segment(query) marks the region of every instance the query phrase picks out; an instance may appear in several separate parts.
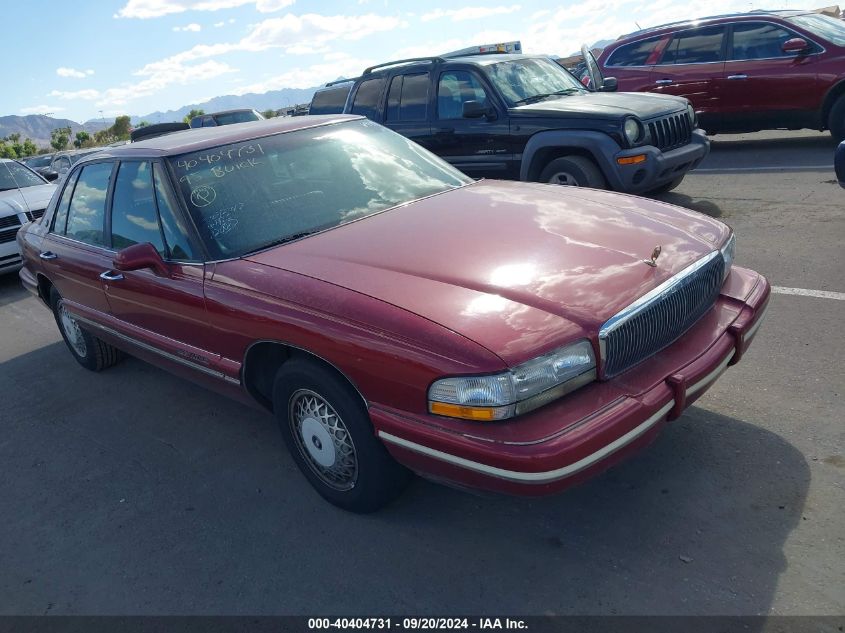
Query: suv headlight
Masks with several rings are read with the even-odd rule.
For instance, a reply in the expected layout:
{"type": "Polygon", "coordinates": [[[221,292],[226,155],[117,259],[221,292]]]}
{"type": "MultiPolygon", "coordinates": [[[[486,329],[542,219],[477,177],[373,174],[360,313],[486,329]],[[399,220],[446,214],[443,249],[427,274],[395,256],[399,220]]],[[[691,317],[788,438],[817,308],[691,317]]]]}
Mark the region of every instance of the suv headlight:
{"type": "Polygon", "coordinates": [[[697,115],[692,105],[688,103],[687,109],[689,118],[693,129],[697,128],[698,124],[697,115]]]}
{"type": "Polygon", "coordinates": [[[736,242],[735,234],[732,232],[730,236],[723,246],[720,249],[724,262],[724,268],[723,281],[726,279],[731,269],[735,254],[736,242]]]}
{"type": "Polygon", "coordinates": [[[637,119],[629,117],[625,121],[623,125],[623,133],[630,146],[633,146],[640,141],[641,141],[644,134],[644,129],[641,123],[637,119]]]}
{"type": "Polygon", "coordinates": [[[530,411],[556,399],[596,378],[596,361],[591,343],[585,339],[578,342],[526,362],[508,371],[493,375],[452,377],[436,380],[428,389],[428,408],[431,413],[449,417],[480,421],[503,420],[530,411]]]}

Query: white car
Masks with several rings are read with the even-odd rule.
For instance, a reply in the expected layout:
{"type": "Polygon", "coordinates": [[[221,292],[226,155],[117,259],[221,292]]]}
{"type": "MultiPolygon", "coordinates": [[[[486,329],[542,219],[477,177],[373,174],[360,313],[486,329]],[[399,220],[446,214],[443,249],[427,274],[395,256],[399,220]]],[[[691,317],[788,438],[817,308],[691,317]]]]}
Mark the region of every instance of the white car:
{"type": "Polygon", "coordinates": [[[17,161],[6,159],[0,159],[0,274],[16,271],[21,267],[21,258],[16,238],[17,231],[23,225],[42,216],[56,188],[54,184],[50,183],[35,172],[17,161]]]}

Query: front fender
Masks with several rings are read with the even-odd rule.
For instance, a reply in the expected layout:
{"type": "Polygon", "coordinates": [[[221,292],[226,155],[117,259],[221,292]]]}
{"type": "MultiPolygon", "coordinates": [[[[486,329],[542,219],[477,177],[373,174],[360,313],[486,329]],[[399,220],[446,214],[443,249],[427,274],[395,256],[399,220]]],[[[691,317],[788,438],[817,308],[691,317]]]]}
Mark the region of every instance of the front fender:
{"type": "Polygon", "coordinates": [[[592,131],[549,130],[536,133],[528,140],[522,155],[520,174],[520,180],[525,181],[532,180],[531,175],[538,173],[542,170],[542,166],[533,165],[535,159],[541,151],[548,148],[561,149],[570,149],[589,154],[602,172],[611,189],[618,190],[623,188],[623,184],[614,163],[614,157],[621,149],[618,143],[605,133],[592,131]]]}

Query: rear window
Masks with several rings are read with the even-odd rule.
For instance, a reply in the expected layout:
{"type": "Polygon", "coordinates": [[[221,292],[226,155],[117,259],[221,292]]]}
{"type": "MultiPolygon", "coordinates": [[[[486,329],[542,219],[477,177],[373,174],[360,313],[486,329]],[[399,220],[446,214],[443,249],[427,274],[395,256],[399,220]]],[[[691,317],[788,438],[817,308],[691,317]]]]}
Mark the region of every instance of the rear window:
{"type": "Polygon", "coordinates": [[[358,114],[366,117],[375,120],[377,116],[378,101],[385,81],[382,77],[363,81],[357,90],[351,110],[352,114],[358,114]]]}
{"type": "Polygon", "coordinates": [[[622,46],[613,51],[604,66],[642,66],[647,64],[649,57],[657,45],[661,38],[657,37],[639,41],[622,46]]]}
{"type": "Polygon", "coordinates": [[[263,117],[253,110],[240,111],[230,112],[212,115],[217,125],[224,125],[261,120],[263,117]]]}
{"type": "Polygon", "coordinates": [[[315,115],[326,114],[338,114],[343,112],[345,107],[346,101],[353,83],[349,83],[319,91],[314,94],[309,110],[309,114],[315,115]]]}

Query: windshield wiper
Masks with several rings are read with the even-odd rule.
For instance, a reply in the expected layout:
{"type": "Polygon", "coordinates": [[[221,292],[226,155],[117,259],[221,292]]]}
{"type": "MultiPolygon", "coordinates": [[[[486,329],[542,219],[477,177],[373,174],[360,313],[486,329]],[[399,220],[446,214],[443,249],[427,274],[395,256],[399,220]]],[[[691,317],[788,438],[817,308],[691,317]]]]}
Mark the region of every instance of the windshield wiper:
{"type": "Polygon", "coordinates": [[[533,103],[547,98],[572,94],[580,92],[580,89],[576,88],[567,88],[550,93],[542,93],[521,99],[515,102],[515,105],[533,103]]]}
{"type": "Polygon", "coordinates": [[[316,229],[311,231],[306,231],[289,235],[264,245],[245,254],[244,256],[246,256],[293,241],[303,238],[318,232],[316,229]]]}

